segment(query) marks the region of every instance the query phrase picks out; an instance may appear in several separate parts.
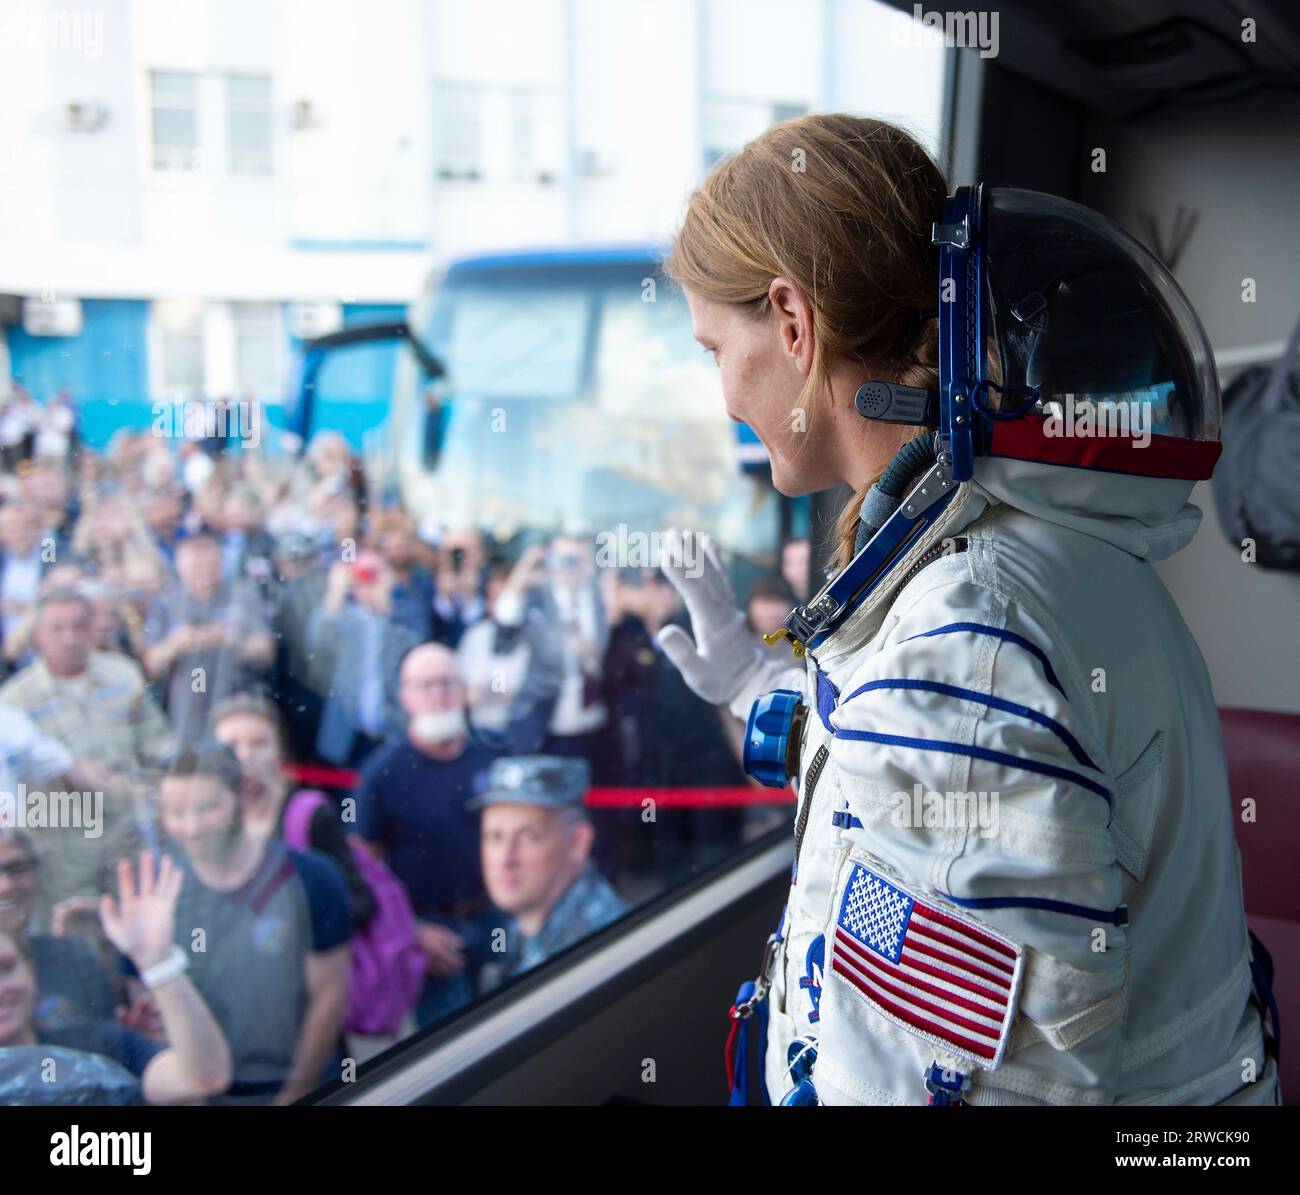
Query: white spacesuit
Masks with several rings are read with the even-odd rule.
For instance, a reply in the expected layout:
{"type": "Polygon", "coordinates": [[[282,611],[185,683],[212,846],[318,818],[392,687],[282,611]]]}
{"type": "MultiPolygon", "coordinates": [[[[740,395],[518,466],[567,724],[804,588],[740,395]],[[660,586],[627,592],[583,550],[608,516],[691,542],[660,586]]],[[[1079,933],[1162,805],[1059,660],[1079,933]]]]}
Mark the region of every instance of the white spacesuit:
{"type": "Polygon", "coordinates": [[[868,595],[790,671],[791,656],[759,658],[747,644],[716,555],[695,583],[670,569],[690,608],[695,640],[675,631],[664,645],[690,684],[743,718],[755,697],[769,689],[799,689],[807,710],[797,756],[798,800],[795,872],[767,974],[765,1072],[769,1100],[780,1103],[800,1079],[821,1104],[1275,1104],[1278,1079],[1252,986],[1251,956],[1217,711],[1202,656],[1151,564],[1183,548],[1200,524],[1186,470],[1156,466],[1166,476],[1134,476],[1078,460],[1047,463],[1013,447],[999,456],[997,436],[942,513],[891,565],[868,595]]]}

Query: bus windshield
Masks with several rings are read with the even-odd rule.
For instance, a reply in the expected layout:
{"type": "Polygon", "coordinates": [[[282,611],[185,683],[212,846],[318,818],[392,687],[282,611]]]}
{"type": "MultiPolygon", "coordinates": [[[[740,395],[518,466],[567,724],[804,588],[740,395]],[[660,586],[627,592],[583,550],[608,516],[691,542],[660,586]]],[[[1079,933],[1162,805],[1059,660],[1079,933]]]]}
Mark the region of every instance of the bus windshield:
{"type": "Polygon", "coordinates": [[[736,428],[726,416],[715,368],[692,338],[689,311],[680,293],[663,280],[650,256],[612,263],[580,261],[481,268],[454,266],[437,292],[421,329],[426,343],[448,370],[436,389],[438,413],[431,427],[430,394],[409,369],[405,382],[408,429],[396,439],[402,486],[418,511],[433,511],[444,526],[475,525],[496,531],[512,527],[560,530],[649,532],[676,525],[710,529],[733,552],[768,563],[777,541],[778,502],[763,469],[758,475],[743,472],[736,428]]]}

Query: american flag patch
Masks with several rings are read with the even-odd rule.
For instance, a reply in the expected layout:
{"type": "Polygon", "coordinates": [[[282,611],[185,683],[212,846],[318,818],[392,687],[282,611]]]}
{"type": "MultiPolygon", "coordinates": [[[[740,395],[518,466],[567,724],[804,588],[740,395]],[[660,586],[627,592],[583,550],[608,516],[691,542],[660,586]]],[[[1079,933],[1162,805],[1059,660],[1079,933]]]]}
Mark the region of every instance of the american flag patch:
{"type": "Polygon", "coordinates": [[[844,891],[835,929],[831,971],[856,990],[879,1013],[898,1026],[989,1070],[999,1065],[1010,1033],[1023,966],[1023,950],[1016,944],[947,910],[930,905],[887,881],[860,864],[855,864],[844,891]]]}

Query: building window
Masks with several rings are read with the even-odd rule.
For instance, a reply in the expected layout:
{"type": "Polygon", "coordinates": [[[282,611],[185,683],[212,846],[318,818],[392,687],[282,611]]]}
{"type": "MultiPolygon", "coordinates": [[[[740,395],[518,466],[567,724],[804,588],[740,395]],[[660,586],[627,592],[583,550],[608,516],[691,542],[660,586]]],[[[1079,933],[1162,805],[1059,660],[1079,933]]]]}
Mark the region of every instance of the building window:
{"type": "Polygon", "coordinates": [[[482,120],[483,88],[447,84],[438,88],[437,139],[436,165],[438,177],[445,180],[460,179],[474,182],[483,176],[481,153],[483,143],[482,120]]]}
{"type": "Polygon", "coordinates": [[[513,175],[515,180],[549,184],[557,181],[562,164],[563,142],[561,110],[559,99],[553,92],[539,89],[517,89],[509,93],[508,101],[511,109],[513,175]]]}
{"type": "Polygon", "coordinates": [[[175,301],[158,301],[152,306],[158,333],[162,388],[169,393],[185,397],[202,395],[205,381],[203,324],[204,308],[201,302],[175,301]]]}
{"type": "Polygon", "coordinates": [[[236,175],[267,175],[273,170],[273,128],[272,79],[265,75],[241,74],[220,75],[170,71],[153,71],[149,74],[152,136],[151,159],[154,170],[174,172],[224,171],[236,175]]]}
{"type": "Polygon", "coordinates": [[[563,155],[563,130],[560,98],[553,89],[525,87],[492,87],[463,84],[443,84],[438,87],[435,162],[439,180],[553,183],[559,178],[563,155]]]}
{"type": "Polygon", "coordinates": [[[198,127],[197,76],[191,73],[169,72],[151,72],[152,164],[157,170],[192,171],[197,167],[198,147],[198,127]]]}
{"type": "Polygon", "coordinates": [[[228,135],[227,148],[228,169],[233,173],[254,174],[268,174],[272,168],[272,127],[271,82],[268,76],[230,75],[225,78],[228,135]]]}
{"type": "Polygon", "coordinates": [[[705,98],[703,116],[703,166],[706,171],[722,158],[737,151],[772,125],[807,113],[807,106],[799,103],[720,96],[710,96],[705,98]]]}
{"type": "Polygon", "coordinates": [[[231,304],[235,343],[235,371],[237,389],[241,395],[255,397],[273,397],[279,394],[281,385],[279,351],[281,336],[278,304],[273,303],[238,302],[231,304]]]}

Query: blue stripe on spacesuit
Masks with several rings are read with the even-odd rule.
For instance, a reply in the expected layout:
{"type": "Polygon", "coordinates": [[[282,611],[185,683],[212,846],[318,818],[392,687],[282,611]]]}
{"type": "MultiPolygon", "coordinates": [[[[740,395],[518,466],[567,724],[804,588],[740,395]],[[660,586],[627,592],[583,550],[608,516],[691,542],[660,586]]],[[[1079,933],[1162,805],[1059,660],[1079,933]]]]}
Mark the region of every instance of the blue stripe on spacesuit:
{"type": "Polygon", "coordinates": [[[1112,910],[1099,909],[1064,901],[1034,897],[1005,897],[962,898],[943,892],[945,898],[962,907],[976,909],[1029,908],[1060,913],[1108,923],[1120,927],[1128,924],[1127,906],[1122,905],[1112,910]]]}
{"type": "Polygon", "coordinates": [[[830,714],[834,712],[839,696],[839,690],[819,668],[817,674],[817,707],[819,717],[827,731],[833,733],[833,728],[829,720],[830,714]]]}
{"type": "Polygon", "coordinates": [[[832,733],[836,738],[966,755],[975,758],[1068,781],[1099,795],[1110,804],[1110,793],[1105,787],[1072,770],[1029,760],[987,748],[941,740],[930,740],[866,731],[833,728],[832,733]]]}
{"type": "Polygon", "coordinates": [[[1069,700],[1045,653],[1035,644],[1014,632],[1001,628],[973,622],[955,622],[932,630],[908,637],[903,643],[918,638],[965,631],[990,635],[1018,645],[1033,654],[1041,663],[1047,680],[1069,700]]]}
{"type": "Polygon", "coordinates": [[[841,709],[845,703],[865,692],[883,689],[904,689],[929,691],[969,700],[1031,720],[1052,731],[1067,747],[1076,761],[1084,767],[1100,771],[1068,730],[1052,718],[1033,709],[992,695],[939,682],[911,679],[881,679],[866,683],[854,691],[839,704],[841,709]]]}
{"type": "MultiPolygon", "coordinates": [[[[1007,897],[963,898],[941,891],[940,895],[962,907],[977,909],[1029,908],[1082,917],[1092,921],[1106,922],[1120,927],[1128,925],[1127,906],[1120,906],[1113,910],[1099,909],[1074,903],[1039,897],[1007,897]]],[[[832,816],[832,825],[838,828],[860,829],[864,825],[859,819],[846,811],[836,811],[832,816]]]]}

